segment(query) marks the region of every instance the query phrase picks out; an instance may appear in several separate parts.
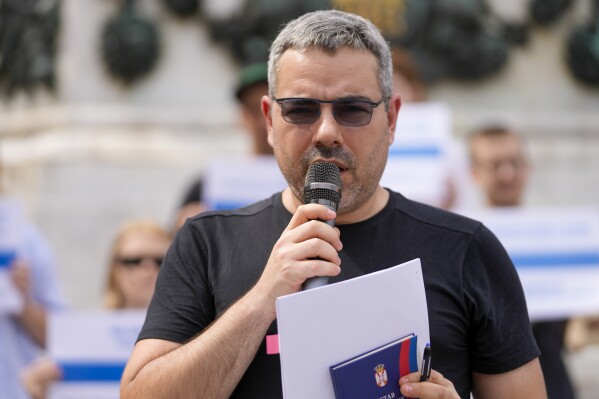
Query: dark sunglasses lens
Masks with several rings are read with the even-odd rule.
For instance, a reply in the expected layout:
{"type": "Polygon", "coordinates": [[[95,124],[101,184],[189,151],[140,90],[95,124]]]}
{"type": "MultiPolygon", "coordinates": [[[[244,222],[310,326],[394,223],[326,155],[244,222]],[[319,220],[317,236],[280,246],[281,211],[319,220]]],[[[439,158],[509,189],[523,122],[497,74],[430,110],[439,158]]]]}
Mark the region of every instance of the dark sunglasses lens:
{"type": "Polygon", "coordinates": [[[143,262],[142,261],[147,259],[153,261],[159,268],[162,264],[163,260],[163,258],[158,257],[156,258],[119,258],[118,261],[121,264],[126,267],[134,267],[139,265],[143,262]]]}
{"type": "Polygon", "coordinates": [[[129,267],[133,267],[138,265],[142,262],[142,258],[118,258],[118,262],[124,266],[129,267]]]}
{"type": "Polygon", "coordinates": [[[373,105],[367,102],[359,101],[341,101],[334,103],[333,108],[334,115],[337,122],[344,126],[355,127],[364,126],[369,124],[371,120],[373,111],[373,105]]]}
{"type": "Polygon", "coordinates": [[[296,99],[289,99],[281,102],[282,116],[287,122],[295,124],[310,124],[315,122],[318,118],[320,114],[320,104],[317,102],[312,100],[296,99]]]}

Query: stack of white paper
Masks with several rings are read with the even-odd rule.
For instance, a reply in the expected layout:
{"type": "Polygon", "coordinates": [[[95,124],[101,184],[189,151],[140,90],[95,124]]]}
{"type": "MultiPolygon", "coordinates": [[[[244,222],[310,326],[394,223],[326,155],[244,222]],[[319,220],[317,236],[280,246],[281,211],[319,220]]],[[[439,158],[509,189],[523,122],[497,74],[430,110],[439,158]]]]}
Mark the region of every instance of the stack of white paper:
{"type": "Polygon", "coordinates": [[[329,399],[335,397],[329,370],[330,366],[411,333],[416,333],[421,350],[430,341],[427,305],[420,261],[416,259],[401,265],[357,278],[278,298],[276,304],[284,398],[289,399],[329,399]]]}

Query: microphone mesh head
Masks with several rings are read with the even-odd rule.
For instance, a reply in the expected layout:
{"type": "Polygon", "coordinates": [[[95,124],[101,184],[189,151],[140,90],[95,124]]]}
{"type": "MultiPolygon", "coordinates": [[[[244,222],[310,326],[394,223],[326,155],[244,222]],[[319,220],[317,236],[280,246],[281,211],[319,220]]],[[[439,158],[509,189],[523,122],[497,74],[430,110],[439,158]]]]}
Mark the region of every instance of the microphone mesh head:
{"type": "Polygon", "coordinates": [[[310,203],[314,200],[324,199],[333,202],[337,208],[340,200],[342,184],[339,169],[335,164],[327,162],[316,162],[309,167],[305,180],[304,195],[304,203],[310,203]],[[311,188],[311,183],[327,183],[333,185],[338,190],[319,187],[320,188],[311,188]]]}

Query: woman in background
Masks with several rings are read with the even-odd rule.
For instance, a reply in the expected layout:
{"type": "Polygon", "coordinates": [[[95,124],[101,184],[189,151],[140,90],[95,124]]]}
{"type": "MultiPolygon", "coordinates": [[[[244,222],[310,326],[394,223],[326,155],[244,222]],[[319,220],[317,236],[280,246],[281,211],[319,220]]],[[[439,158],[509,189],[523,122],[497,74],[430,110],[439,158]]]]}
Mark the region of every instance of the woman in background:
{"type": "MultiPolygon", "coordinates": [[[[121,309],[146,309],[152,297],[160,266],[172,239],[171,234],[152,219],[137,219],[126,222],[118,229],[111,248],[109,267],[105,291],[105,308],[114,310],[121,309]]],[[[53,382],[59,380],[61,375],[60,369],[54,361],[48,358],[43,358],[33,363],[24,369],[21,375],[22,382],[27,392],[35,399],[44,399],[49,385],[53,382]]]]}
{"type": "Polygon", "coordinates": [[[150,219],[140,219],[124,223],[117,232],[112,248],[105,297],[105,307],[109,309],[146,309],[151,299],[159,269],[172,238],[169,232],[161,227],[158,223],[150,219]]]}

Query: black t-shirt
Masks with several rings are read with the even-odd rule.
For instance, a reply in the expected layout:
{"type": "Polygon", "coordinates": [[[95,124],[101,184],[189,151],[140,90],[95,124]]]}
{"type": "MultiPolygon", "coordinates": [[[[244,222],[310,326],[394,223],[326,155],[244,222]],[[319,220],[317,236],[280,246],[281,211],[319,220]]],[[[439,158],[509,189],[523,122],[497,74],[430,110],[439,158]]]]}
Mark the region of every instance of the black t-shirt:
{"type": "MultiPolygon", "coordinates": [[[[492,233],[479,222],[406,199],[398,193],[391,192],[389,202],[383,210],[368,220],[353,224],[339,225],[343,249],[340,253],[342,274],[330,279],[332,283],[391,267],[416,258],[421,259],[429,316],[431,344],[435,352],[433,368],[452,381],[461,397],[470,397],[472,371],[491,374],[506,372],[525,364],[539,355],[531,330],[521,284],[507,253],[492,233]]],[[[169,250],[158,278],[156,289],[139,339],[156,338],[184,343],[199,333],[233,302],[245,293],[259,278],[275,243],[293,216],[284,208],[280,193],[266,200],[235,211],[207,212],[190,219],[180,231],[169,250]]],[[[279,355],[266,355],[266,345],[264,340],[254,360],[232,395],[236,398],[282,398],[279,355]]],[[[276,321],[266,335],[276,334],[276,321]]]]}

